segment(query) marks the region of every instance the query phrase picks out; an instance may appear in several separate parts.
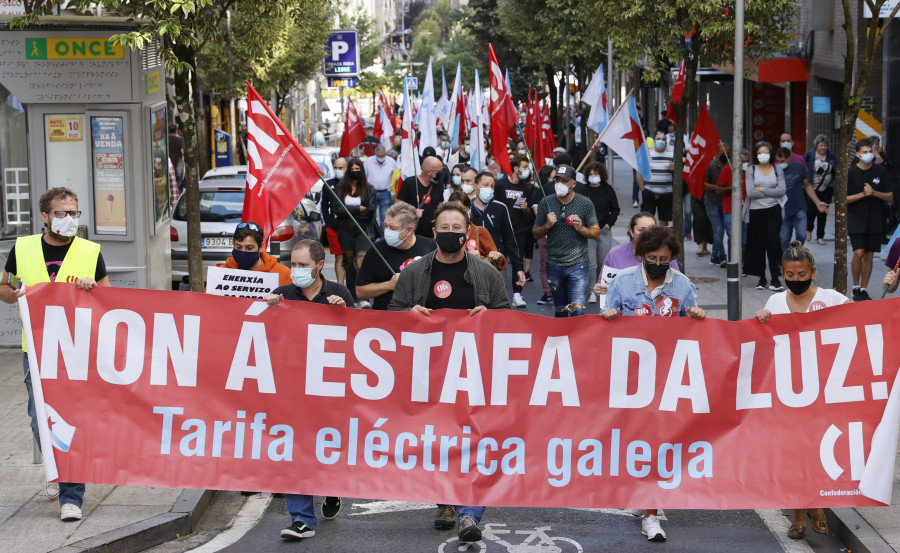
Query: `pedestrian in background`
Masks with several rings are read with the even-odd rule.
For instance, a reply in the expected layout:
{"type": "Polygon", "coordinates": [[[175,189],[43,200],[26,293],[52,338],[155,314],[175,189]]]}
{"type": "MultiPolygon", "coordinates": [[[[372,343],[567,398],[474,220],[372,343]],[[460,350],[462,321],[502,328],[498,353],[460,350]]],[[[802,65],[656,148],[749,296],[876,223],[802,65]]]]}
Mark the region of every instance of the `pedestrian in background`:
{"type": "Polygon", "coordinates": [[[372,185],[375,191],[375,195],[378,212],[378,225],[383,231],[384,227],[385,213],[390,206],[392,200],[391,189],[391,182],[394,172],[397,167],[396,161],[386,155],[386,151],[383,145],[379,144],[375,149],[375,155],[366,159],[363,164],[364,169],[367,177],[368,183],[372,185]]]}
{"type": "Polygon", "coordinates": [[[712,248],[710,263],[724,268],[726,262],[726,251],[724,241],[724,236],[727,229],[730,236],[730,229],[725,228],[723,196],[727,189],[716,184],[724,167],[728,166],[730,149],[726,144],[720,143],[716,159],[711,163],[704,176],[704,191],[702,203],[712,230],[712,238],[711,242],[712,248]]]}
{"type": "Polygon", "coordinates": [[[781,256],[780,235],[782,223],[782,203],[785,197],[785,184],[783,172],[772,164],[773,159],[771,145],[765,141],[755,144],[753,164],[745,172],[747,199],[744,207],[743,220],[748,223],[746,255],[744,263],[744,273],[760,277],[756,288],[762,290],[766,288],[765,270],[767,257],[770,276],[769,289],[773,291],[782,291],[783,287],[780,282],[780,260],[781,256]]]}
{"type": "Polygon", "coordinates": [[[655,215],[662,226],[667,226],[672,219],[672,198],[673,192],[674,150],[667,147],[666,133],[656,132],[653,147],[650,153],[650,162],[651,178],[646,182],[638,172],[636,176],[643,200],[641,210],[655,215]]]}
{"type": "MultiPolygon", "coordinates": [[[[811,252],[798,241],[793,241],[783,255],[782,260],[785,282],[788,290],[770,296],[763,309],[756,312],[755,316],[761,324],[767,323],[772,314],[802,313],[813,312],[828,307],[851,302],[847,297],[832,289],[817,288],[815,260],[811,252]]],[[[815,509],[794,509],[794,521],[788,531],[788,536],[793,539],[802,539],[805,533],[807,513],[813,522],[813,531],[822,534],[828,534],[828,528],[824,513],[820,507],[815,509]]]]}
{"type": "MultiPolygon", "coordinates": [[[[485,228],[478,225],[470,224],[465,247],[466,251],[476,255],[480,258],[489,262],[496,267],[499,271],[503,271],[507,265],[507,259],[497,248],[490,233],[485,228]]],[[[461,191],[457,191],[452,194],[450,198],[450,202],[460,206],[471,214],[471,200],[461,191]]]]}
{"type": "Polygon", "coordinates": [[[612,246],[611,228],[615,223],[619,215],[620,210],[615,191],[608,181],[608,172],[605,165],[599,162],[591,162],[585,168],[585,173],[588,181],[587,185],[576,184],[575,191],[589,199],[594,207],[601,235],[596,239],[588,239],[589,274],[588,285],[588,303],[596,303],[597,299],[592,289],[592,283],[597,282],[599,273],[604,261],[612,246]]]}
{"type": "MultiPolygon", "coordinates": [[[[539,182],[543,184],[533,187],[533,210],[536,216],[538,205],[543,198],[554,194],[554,184],[556,173],[556,168],[550,165],[546,165],[538,171],[539,182]]],[[[543,293],[537,304],[542,305],[553,303],[549,282],[547,275],[546,261],[547,255],[547,237],[545,236],[536,240],[540,258],[539,267],[539,276],[543,293]]]]}
{"type": "Polygon", "coordinates": [[[806,163],[796,163],[790,149],[781,146],[776,152],[776,164],[784,173],[786,201],[784,205],[782,226],[780,234],[781,252],[787,251],[793,235],[802,245],[804,243],[807,215],[806,211],[807,201],[811,200],[817,207],[819,211],[827,211],[827,204],[819,200],[808,179],[808,173],[806,163]]]}
{"type": "MultiPolygon", "coordinates": [[[[829,149],[829,145],[825,134],[819,134],[814,141],[814,147],[803,156],[807,165],[808,177],[819,200],[829,206],[833,198],[833,188],[836,163],[836,157],[829,149]]],[[[824,235],[828,211],[822,211],[810,198],[807,202],[807,229],[806,242],[810,242],[812,238],[812,230],[816,227],[817,244],[825,245],[824,235]]]]}
{"type": "MultiPolygon", "coordinates": [[[[359,158],[351,157],[347,161],[348,168],[338,191],[338,199],[342,205],[333,206],[332,210],[339,221],[338,239],[342,252],[347,288],[355,293],[355,285],[357,270],[373,240],[380,236],[380,230],[375,221],[376,199],[374,187],[368,183],[363,165],[359,158]]],[[[361,308],[370,308],[370,303],[364,300],[359,302],[361,308]]]]}

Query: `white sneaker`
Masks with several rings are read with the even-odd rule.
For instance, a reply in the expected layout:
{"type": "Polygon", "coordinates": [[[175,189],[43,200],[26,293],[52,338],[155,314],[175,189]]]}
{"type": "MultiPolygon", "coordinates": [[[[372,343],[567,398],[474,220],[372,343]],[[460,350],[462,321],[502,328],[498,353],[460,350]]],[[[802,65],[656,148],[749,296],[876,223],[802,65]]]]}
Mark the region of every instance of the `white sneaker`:
{"type": "Polygon", "coordinates": [[[57,482],[47,482],[45,487],[45,491],[46,495],[50,498],[54,498],[58,497],[59,493],[59,486],[57,482]]]}
{"type": "Polygon", "coordinates": [[[597,298],[595,294],[592,292],[590,295],[588,302],[588,303],[592,304],[597,302],[597,298]]]}
{"type": "Polygon", "coordinates": [[[61,521],[77,521],[82,519],[82,509],[74,504],[67,503],[60,506],[60,517],[61,521]]]}
{"type": "Polygon", "coordinates": [[[633,204],[633,208],[637,208],[639,207],[639,203],[636,201],[634,201],[633,204]]]}
{"type": "Polygon", "coordinates": [[[358,308],[363,309],[371,309],[371,305],[369,301],[365,300],[360,300],[357,306],[358,308]]]}
{"type": "Polygon", "coordinates": [[[659,522],[659,518],[655,515],[649,515],[642,519],[642,534],[646,535],[649,541],[666,541],[666,533],[663,531],[659,522]]]}
{"type": "Polygon", "coordinates": [[[514,293],[513,299],[512,303],[514,307],[523,308],[527,307],[527,304],[523,298],[522,298],[520,293],[514,293]]]}

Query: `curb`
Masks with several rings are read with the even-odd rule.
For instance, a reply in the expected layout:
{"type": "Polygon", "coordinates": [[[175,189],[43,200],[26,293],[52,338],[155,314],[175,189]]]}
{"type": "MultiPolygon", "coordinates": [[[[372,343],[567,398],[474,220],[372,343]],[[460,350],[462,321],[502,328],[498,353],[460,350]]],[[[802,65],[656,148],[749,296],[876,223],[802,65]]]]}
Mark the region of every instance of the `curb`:
{"type": "Polygon", "coordinates": [[[135,553],[191,533],[214,497],[216,490],[193,490],[185,489],[179,497],[170,512],[155,516],[81,541],[55,550],[55,553],[135,553]]]}
{"type": "Polygon", "coordinates": [[[845,546],[854,553],[895,553],[894,549],[890,546],[854,508],[826,508],[824,510],[830,530],[839,537],[845,546]]]}

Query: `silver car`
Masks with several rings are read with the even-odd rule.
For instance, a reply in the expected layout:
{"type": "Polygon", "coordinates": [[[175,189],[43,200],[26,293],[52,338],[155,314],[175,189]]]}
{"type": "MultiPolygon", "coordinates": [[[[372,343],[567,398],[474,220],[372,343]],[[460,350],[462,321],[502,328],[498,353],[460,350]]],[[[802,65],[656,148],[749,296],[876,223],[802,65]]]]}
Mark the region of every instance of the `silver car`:
{"type": "MultiPolygon", "coordinates": [[[[199,182],[200,196],[201,244],[205,281],[207,268],[224,263],[231,255],[233,248],[232,236],[242,218],[247,166],[229,166],[209,170],[199,182]]],[[[267,251],[278,258],[281,263],[289,266],[291,250],[295,241],[306,238],[317,239],[321,228],[319,210],[309,195],[322,189],[320,181],[295,210],[271,235],[267,251]]],[[[170,229],[173,289],[178,289],[180,284],[188,282],[187,227],[187,207],[183,195],[175,206],[170,229]]]]}

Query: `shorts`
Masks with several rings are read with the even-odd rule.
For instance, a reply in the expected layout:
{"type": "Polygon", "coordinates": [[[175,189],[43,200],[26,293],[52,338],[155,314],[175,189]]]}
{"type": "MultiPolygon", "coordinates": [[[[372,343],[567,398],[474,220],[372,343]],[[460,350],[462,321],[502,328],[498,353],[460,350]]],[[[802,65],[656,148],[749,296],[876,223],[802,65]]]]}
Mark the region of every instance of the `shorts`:
{"type": "Polygon", "coordinates": [[[852,250],[862,250],[867,253],[876,252],[880,252],[882,245],[882,239],[883,235],[880,233],[867,233],[863,234],[850,234],[849,236],[852,250]]]}
{"type": "Polygon", "coordinates": [[[659,221],[672,222],[672,212],[673,194],[659,194],[645,189],[642,196],[643,202],[641,206],[641,210],[656,215],[659,221]]]}
{"type": "Polygon", "coordinates": [[[370,247],[370,243],[367,236],[361,233],[354,227],[348,229],[346,224],[338,233],[338,238],[342,252],[355,254],[355,256],[359,256],[365,253],[370,247]]]}
{"type": "Polygon", "coordinates": [[[326,227],[326,234],[329,247],[330,253],[338,256],[342,255],[342,251],[340,245],[336,231],[330,228],[326,227]]]}

